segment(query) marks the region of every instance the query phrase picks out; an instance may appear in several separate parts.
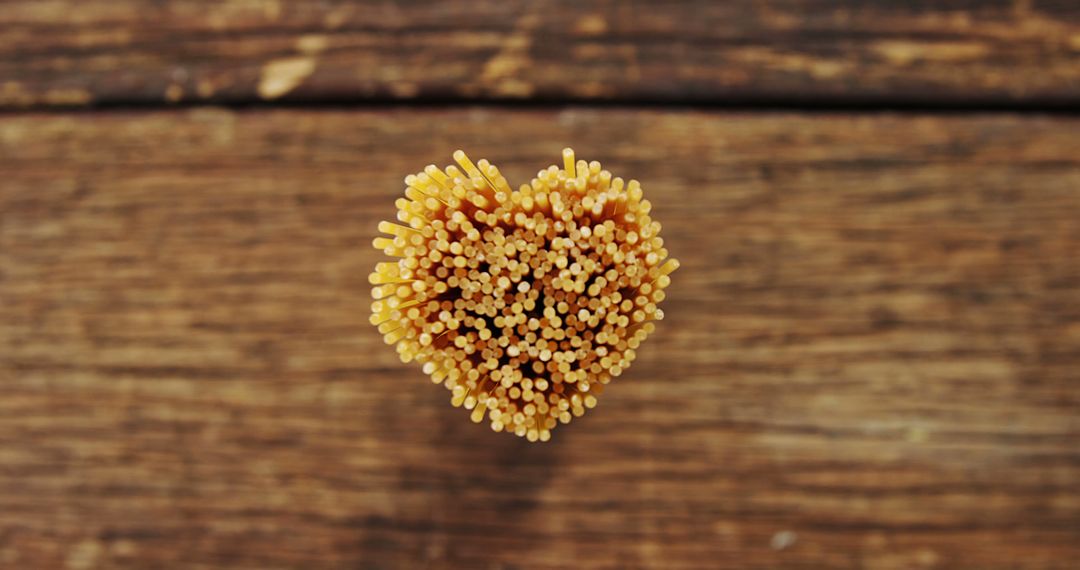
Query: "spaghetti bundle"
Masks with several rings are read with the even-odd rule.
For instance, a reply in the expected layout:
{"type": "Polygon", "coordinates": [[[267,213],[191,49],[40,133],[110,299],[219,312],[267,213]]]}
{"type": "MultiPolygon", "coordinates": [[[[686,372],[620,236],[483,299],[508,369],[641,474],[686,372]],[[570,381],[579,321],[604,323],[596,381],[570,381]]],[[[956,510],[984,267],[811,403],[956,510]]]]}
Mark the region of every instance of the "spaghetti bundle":
{"type": "Polygon", "coordinates": [[[474,423],[489,419],[492,430],[511,432],[532,441],[549,441],[552,429],[595,406],[605,387],[635,360],[635,351],[664,316],[659,307],[678,261],[668,258],[659,223],[650,217],[651,205],[638,182],[614,177],[597,162],[576,161],[573,150],[563,150],[563,168],[554,164],[514,191],[496,167],[484,159],[473,163],[460,149],[452,155],[457,164],[440,169],[433,165],[405,178],[405,196],[396,200],[398,223],[381,222],[373,245],[394,260],[378,263],[370,277],[373,299],[371,321],[404,362],[416,360],[434,383],[443,384],[451,393],[451,404],[469,410],[474,423]]]}

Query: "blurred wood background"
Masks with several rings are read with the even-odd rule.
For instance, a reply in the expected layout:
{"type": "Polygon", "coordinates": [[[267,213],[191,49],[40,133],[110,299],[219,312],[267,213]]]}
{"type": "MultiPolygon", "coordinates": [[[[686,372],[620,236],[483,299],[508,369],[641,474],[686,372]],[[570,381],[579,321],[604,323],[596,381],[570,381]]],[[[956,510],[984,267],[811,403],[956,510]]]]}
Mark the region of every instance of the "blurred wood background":
{"type": "Polygon", "coordinates": [[[106,102],[154,104],[183,101],[244,103],[255,99],[352,102],[374,98],[398,100],[434,98],[468,101],[491,96],[530,100],[601,99],[633,102],[800,101],[867,103],[882,100],[962,105],[1018,102],[1073,105],[1080,90],[1078,11],[1076,1],[992,0],[877,2],[865,0],[680,1],[516,0],[373,2],[246,0],[6,0],[0,9],[0,38],[5,51],[0,66],[0,102],[9,105],[77,105],[106,102]]]}
{"type": "Polygon", "coordinates": [[[1080,8],[1073,2],[818,2],[371,2],[17,0],[0,3],[0,568],[486,568],[495,569],[618,568],[1076,568],[1080,561],[1080,43],[1080,8]],[[456,147],[493,161],[516,183],[557,160],[567,144],[623,176],[641,179],[680,268],[664,306],[668,317],[596,408],[540,446],[475,425],[414,367],[401,365],[367,321],[375,223],[390,216],[404,176],[429,163],[447,164],[456,147]]]}

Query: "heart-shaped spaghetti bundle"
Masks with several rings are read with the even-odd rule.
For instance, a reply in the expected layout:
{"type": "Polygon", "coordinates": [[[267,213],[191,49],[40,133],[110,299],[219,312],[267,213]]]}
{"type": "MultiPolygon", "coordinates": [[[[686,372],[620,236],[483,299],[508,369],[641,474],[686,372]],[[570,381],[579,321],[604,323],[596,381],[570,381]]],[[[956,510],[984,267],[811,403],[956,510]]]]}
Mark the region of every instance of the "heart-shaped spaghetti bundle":
{"type": "Polygon", "coordinates": [[[605,386],[633,362],[636,350],[664,316],[659,306],[678,260],[668,258],[658,223],[650,217],[651,206],[636,179],[625,183],[595,162],[576,161],[570,148],[563,150],[564,165],[541,170],[531,182],[514,191],[496,167],[483,159],[474,164],[460,149],[453,154],[458,165],[440,169],[433,165],[405,178],[405,197],[396,200],[398,223],[382,222],[374,246],[396,260],[378,263],[371,277],[373,299],[371,322],[397,350],[402,362],[419,361],[433,382],[450,389],[452,405],[469,409],[474,423],[489,417],[492,430],[512,432],[533,441],[549,441],[552,428],[594,407],[605,386]]]}

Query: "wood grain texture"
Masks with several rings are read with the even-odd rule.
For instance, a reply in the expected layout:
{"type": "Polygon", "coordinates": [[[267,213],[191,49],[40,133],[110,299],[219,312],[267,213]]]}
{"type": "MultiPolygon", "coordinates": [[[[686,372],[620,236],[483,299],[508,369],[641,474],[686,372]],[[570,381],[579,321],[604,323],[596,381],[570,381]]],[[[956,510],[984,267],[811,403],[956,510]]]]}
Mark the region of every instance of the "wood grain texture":
{"type": "Polygon", "coordinates": [[[1072,568],[1080,557],[1080,152],[1080,121],[1073,117],[741,114],[623,109],[520,112],[413,108],[364,111],[225,110],[8,115],[0,123],[0,530],[0,566],[15,568],[980,568],[1072,568]],[[683,261],[664,307],[668,317],[593,411],[539,446],[474,424],[414,367],[402,365],[367,321],[374,223],[391,215],[403,176],[460,148],[497,163],[514,182],[557,160],[565,144],[616,172],[641,179],[673,254],[683,261]]]}
{"type": "Polygon", "coordinates": [[[280,2],[276,0],[7,0],[0,9],[0,106],[16,106],[209,101],[312,100],[524,98],[681,101],[885,102],[969,104],[1076,104],[1080,99],[1080,9],[1074,1],[1001,1],[895,2],[803,0],[710,2],[481,0],[472,2],[280,2]]]}

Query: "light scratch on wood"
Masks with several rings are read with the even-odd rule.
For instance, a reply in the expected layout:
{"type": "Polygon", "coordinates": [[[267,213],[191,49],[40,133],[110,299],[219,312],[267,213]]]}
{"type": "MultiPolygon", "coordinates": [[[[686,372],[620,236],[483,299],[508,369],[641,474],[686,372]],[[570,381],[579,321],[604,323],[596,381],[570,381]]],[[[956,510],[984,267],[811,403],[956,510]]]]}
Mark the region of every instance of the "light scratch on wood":
{"type": "Polygon", "coordinates": [[[308,57],[296,57],[276,60],[267,64],[263,67],[260,80],[257,89],[259,96],[264,99],[274,99],[282,96],[293,90],[312,74],[315,68],[315,59],[308,57]]]}

